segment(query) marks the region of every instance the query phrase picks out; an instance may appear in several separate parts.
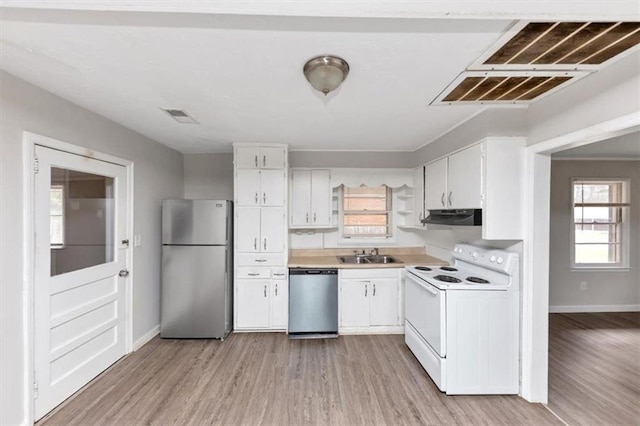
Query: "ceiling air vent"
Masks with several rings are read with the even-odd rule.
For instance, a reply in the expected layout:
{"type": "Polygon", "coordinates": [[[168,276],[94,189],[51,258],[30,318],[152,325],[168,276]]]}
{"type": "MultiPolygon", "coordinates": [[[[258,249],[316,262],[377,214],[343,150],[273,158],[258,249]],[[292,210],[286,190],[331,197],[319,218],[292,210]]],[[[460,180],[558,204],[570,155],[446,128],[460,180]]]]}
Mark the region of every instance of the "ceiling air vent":
{"type": "Polygon", "coordinates": [[[187,123],[191,124],[194,123],[198,123],[183,110],[176,109],[172,109],[160,108],[168,114],[174,119],[180,123],[187,123]]]}
{"type": "Polygon", "coordinates": [[[517,25],[503,37],[469,69],[518,69],[522,70],[543,69],[564,69],[595,70],[612,58],[640,44],[640,22],[525,22],[517,25]]]}
{"type": "Polygon", "coordinates": [[[432,102],[432,105],[447,105],[471,103],[478,104],[521,104],[528,103],[541,96],[549,94],[587,74],[583,72],[569,71],[552,72],[542,71],[531,72],[523,71],[466,71],[459,76],[432,102]]]}

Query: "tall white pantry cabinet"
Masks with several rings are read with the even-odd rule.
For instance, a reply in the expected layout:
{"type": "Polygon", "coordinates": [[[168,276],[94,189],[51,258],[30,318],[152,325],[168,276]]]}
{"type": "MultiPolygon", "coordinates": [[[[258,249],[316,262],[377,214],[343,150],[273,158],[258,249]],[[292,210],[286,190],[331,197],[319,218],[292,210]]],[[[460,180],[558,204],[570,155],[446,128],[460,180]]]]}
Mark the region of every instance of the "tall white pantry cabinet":
{"type": "Polygon", "coordinates": [[[234,329],[238,331],[280,330],[286,332],[288,319],[288,271],[286,267],[288,254],[287,208],[288,154],[286,145],[234,144],[234,196],[235,212],[234,235],[235,239],[234,256],[234,329]]]}

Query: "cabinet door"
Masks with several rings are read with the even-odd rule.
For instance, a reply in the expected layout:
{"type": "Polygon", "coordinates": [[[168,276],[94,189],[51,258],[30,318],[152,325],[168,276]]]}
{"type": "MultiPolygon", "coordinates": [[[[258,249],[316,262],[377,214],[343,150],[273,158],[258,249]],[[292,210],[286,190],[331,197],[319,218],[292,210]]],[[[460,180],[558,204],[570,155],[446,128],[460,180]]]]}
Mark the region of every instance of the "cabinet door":
{"type": "Polygon", "coordinates": [[[242,279],[235,280],[237,300],[236,327],[241,328],[268,328],[270,325],[270,304],[269,281],[264,280],[242,279]]]}
{"type": "Polygon", "coordinates": [[[237,147],[236,149],[235,162],[236,168],[249,169],[255,169],[259,168],[260,162],[260,148],[256,147],[237,147]]]}
{"type": "Polygon", "coordinates": [[[288,322],[288,284],[287,280],[273,280],[271,283],[271,327],[278,329],[286,329],[288,322]]]}
{"type": "Polygon", "coordinates": [[[331,221],[331,209],[332,193],[330,183],[330,174],[329,170],[311,170],[311,223],[315,226],[329,226],[331,221]]]}
{"type": "Polygon", "coordinates": [[[236,237],[236,245],[238,252],[260,252],[260,233],[261,215],[260,208],[243,208],[241,207],[236,209],[236,223],[235,225],[237,230],[236,237]]]}
{"type": "Polygon", "coordinates": [[[414,170],[413,197],[414,225],[420,227],[424,226],[420,221],[425,218],[424,193],[424,166],[420,166],[414,170]]]}
{"type": "Polygon", "coordinates": [[[285,194],[285,175],[283,170],[260,170],[261,180],[260,202],[262,206],[284,206],[285,194]]]}
{"type": "Polygon", "coordinates": [[[259,170],[238,170],[236,173],[237,177],[236,178],[236,206],[256,206],[260,205],[261,199],[261,178],[259,170]]]}
{"type": "Polygon", "coordinates": [[[307,226],[310,224],[311,216],[310,210],[311,200],[311,194],[310,190],[311,186],[311,172],[308,170],[292,170],[291,190],[291,209],[290,211],[291,225],[298,227],[307,226]]]}
{"type": "Polygon", "coordinates": [[[454,154],[448,157],[448,191],[447,199],[449,202],[449,208],[463,209],[482,208],[481,196],[482,180],[482,151],[481,144],[477,144],[454,154]]]}
{"type": "Polygon", "coordinates": [[[430,210],[447,209],[446,195],[447,189],[447,158],[444,158],[435,162],[425,166],[425,187],[424,191],[425,197],[425,209],[430,210]]]}
{"type": "Polygon", "coordinates": [[[259,244],[260,251],[264,253],[275,252],[282,252],[284,249],[284,229],[285,225],[284,220],[285,217],[283,208],[263,208],[261,211],[261,217],[259,221],[261,232],[261,236],[259,244]]]}
{"type": "Polygon", "coordinates": [[[369,317],[371,326],[390,326],[399,324],[398,309],[398,280],[391,278],[386,279],[382,278],[373,280],[371,283],[370,308],[370,313],[369,317]]]}
{"type": "Polygon", "coordinates": [[[260,149],[260,157],[258,161],[260,167],[264,169],[285,169],[285,151],[283,148],[275,147],[264,147],[260,149]]]}
{"type": "Polygon", "coordinates": [[[369,293],[371,289],[371,282],[364,280],[342,280],[341,285],[341,327],[369,327],[369,293]]]}

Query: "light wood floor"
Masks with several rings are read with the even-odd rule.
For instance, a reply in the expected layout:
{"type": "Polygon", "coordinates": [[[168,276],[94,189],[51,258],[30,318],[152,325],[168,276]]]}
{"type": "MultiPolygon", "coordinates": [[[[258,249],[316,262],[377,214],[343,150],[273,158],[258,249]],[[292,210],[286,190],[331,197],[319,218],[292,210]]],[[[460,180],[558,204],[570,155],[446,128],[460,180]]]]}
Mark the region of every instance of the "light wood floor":
{"type": "Polygon", "coordinates": [[[516,396],[447,396],[439,392],[406,346],[402,335],[369,336],[344,336],[331,340],[288,340],[285,334],[250,334],[233,334],[224,342],[209,340],[163,340],[156,338],[135,353],[122,360],[41,423],[48,425],[126,425],[149,424],[294,425],[315,424],[330,425],[419,424],[423,425],[466,424],[540,425],[560,423],[545,407],[530,403],[516,396]]]}
{"type": "Polygon", "coordinates": [[[549,407],[566,422],[571,425],[640,425],[640,313],[596,313],[550,314],[549,369],[549,407]]]}

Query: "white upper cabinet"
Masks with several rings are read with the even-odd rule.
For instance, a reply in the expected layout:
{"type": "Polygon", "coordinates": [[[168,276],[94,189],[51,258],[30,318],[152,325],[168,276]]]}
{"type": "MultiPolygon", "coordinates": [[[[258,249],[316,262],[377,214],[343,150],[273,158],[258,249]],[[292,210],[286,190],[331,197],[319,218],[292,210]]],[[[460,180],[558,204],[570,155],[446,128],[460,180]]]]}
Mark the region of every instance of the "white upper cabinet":
{"type": "Polygon", "coordinates": [[[425,166],[419,166],[414,170],[413,189],[413,208],[414,226],[419,227],[423,227],[421,220],[425,218],[425,193],[424,180],[425,166]]]}
{"type": "Polygon", "coordinates": [[[428,210],[438,210],[447,208],[447,158],[443,158],[425,166],[425,188],[424,192],[425,196],[425,208],[428,210]]]}
{"type": "Polygon", "coordinates": [[[284,240],[285,212],[283,208],[241,208],[236,209],[236,225],[237,229],[236,240],[237,251],[244,253],[279,253],[283,252],[285,247],[284,240]]]}
{"type": "Polygon", "coordinates": [[[236,149],[235,163],[237,168],[242,169],[281,169],[286,167],[285,155],[285,149],[280,147],[241,147],[241,146],[236,149]]]}
{"type": "Polygon", "coordinates": [[[260,226],[261,230],[260,237],[260,251],[263,253],[276,253],[283,252],[285,246],[284,241],[285,213],[283,208],[271,208],[267,209],[261,209],[261,213],[260,226]]]}
{"type": "Polygon", "coordinates": [[[332,192],[330,184],[330,174],[329,170],[292,170],[291,194],[290,225],[293,228],[308,228],[329,227],[331,224],[331,210],[332,192]]]}
{"type": "Polygon", "coordinates": [[[238,208],[236,211],[236,219],[235,226],[237,231],[236,234],[236,246],[238,252],[249,253],[260,253],[260,242],[261,236],[260,232],[261,226],[261,210],[258,208],[238,208]]]}
{"type": "Polygon", "coordinates": [[[482,208],[482,144],[477,144],[449,156],[448,158],[447,181],[447,208],[452,209],[478,209],[482,208]]]}
{"type": "Polygon", "coordinates": [[[285,202],[285,174],[284,170],[248,170],[242,169],[236,171],[236,195],[236,204],[239,206],[284,206],[285,202]]]}

